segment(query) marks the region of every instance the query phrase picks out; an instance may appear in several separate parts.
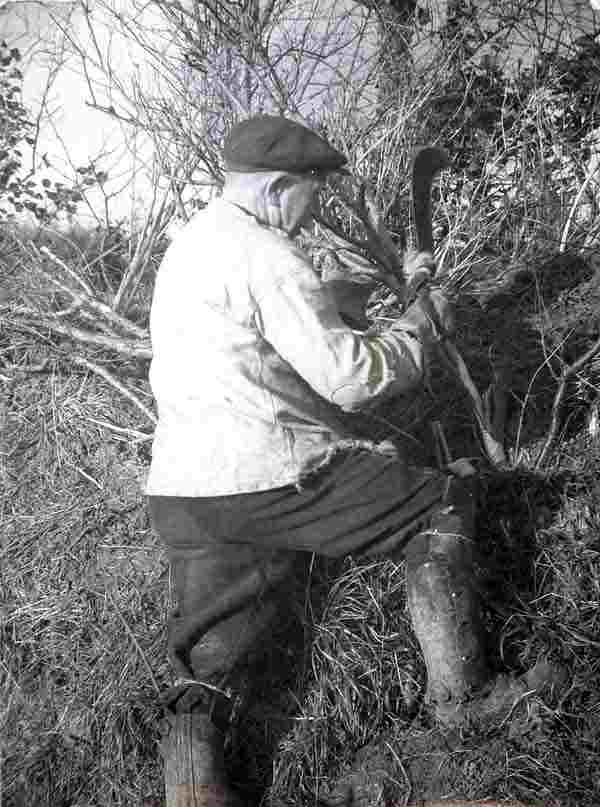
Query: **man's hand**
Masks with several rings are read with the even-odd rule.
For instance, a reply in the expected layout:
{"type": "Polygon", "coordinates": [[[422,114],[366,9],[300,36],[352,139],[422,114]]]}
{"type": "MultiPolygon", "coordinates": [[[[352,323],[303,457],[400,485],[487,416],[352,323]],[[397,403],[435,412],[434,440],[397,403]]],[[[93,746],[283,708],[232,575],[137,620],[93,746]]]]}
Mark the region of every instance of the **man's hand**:
{"type": "MultiPolygon", "coordinates": [[[[403,276],[409,296],[424,284],[429,283],[435,274],[436,266],[432,254],[424,251],[419,252],[409,248],[404,254],[403,265],[403,276]]],[[[372,262],[356,252],[349,250],[340,250],[336,253],[338,259],[350,276],[356,278],[356,282],[367,282],[368,278],[372,283],[383,282],[390,285],[390,275],[383,267],[372,262]]],[[[398,282],[402,278],[395,278],[398,282]]]]}
{"type": "MultiPolygon", "coordinates": [[[[378,282],[382,282],[394,289],[399,289],[403,279],[390,275],[385,268],[351,249],[325,250],[320,258],[322,277],[325,282],[343,277],[347,281],[366,286],[370,285],[373,290],[378,282]]],[[[409,249],[404,253],[403,268],[403,278],[406,284],[406,291],[409,297],[413,297],[419,287],[430,282],[435,273],[436,266],[431,253],[409,249]]]]}
{"type": "Polygon", "coordinates": [[[419,252],[413,249],[409,249],[404,253],[403,270],[407,285],[409,291],[416,291],[421,284],[430,282],[434,275],[436,270],[436,266],[433,256],[430,252],[424,251],[419,252]]]}

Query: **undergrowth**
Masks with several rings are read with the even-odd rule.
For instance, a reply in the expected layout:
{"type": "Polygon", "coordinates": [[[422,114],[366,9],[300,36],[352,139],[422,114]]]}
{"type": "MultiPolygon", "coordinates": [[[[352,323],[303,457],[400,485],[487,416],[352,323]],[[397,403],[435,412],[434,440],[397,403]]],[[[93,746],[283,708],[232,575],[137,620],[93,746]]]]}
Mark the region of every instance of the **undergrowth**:
{"type": "MultiPolygon", "coordinates": [[[[505,392],[504,432],[510,463],[502,471],[486,468],[462,392],[434,367],[431,390],[416,402],[393,402],[354,423],[368,436],[401,440],[412,454],[434,463],[429,421],[442,420],[452,452],[478,458],[482,473],[478,530],[486,630],[496,671],[519,676],[541,664],[552,665],[547,686],[521,700],[506,722],[449,736],[439,731],[423,703],[425,670],[407,617],[402,562],[311,561],[308,578],[301,576],[265,655],[252,660],[226,744],[232,778],[254,798],[277,804],[343,803],[352,787],[356,804],[408,803],[421,797],[515,798],[564,807],[595,807],[600,801],[600,483],[597,359],[576,373],[562,403],[560,429],[546,462],[536,468],[560,374],[598,338],[598,199],[593,184],[585,185],[597,125],[598,45],[588,42],[570,59],[547,56],[515,84],[463,55],[454,38],[425,87],[405,87],[372,128],[361,132],[356,120],[345,120],[343,130],[328,122],[330,136],[369,153],[362,176],[373,181],[390,230],[399,243],[409,223],[406,174],[414,145],[435,140],[450,149],[455,171],[443,177],[435,204],[436,233],[445,286],[456,293],[460,320],[457,341],[481,390],[496,382],[505,392]]],[[[0,779],[4,806],[77,807],[163,804],[160,695],[173,680],[166,653],[166,621],[173,602],[165,553],[149,522],[141,490],[149,459],[151,428],[142,408],[97,373],[104,368],[145,407],[151,407],[146,360],[61,335],[45,326],[40,311],[82,317],[75,322],[102,334],[108,323],[95,320],[36,272],[36,247],[47,246],[108,305],[135,250],[135,240],[112,231],[85,235],[2,235],[0,319],[0,779]],[[83,351],[96,369],[75,368],[71,359],[83,351]]],[[[139,328],[146,328],[154,273],[163,247],[157,242],[127,315],[139,328]]],[[[373,299],[371,318],[381,326],[398,314],[398,303],[380,289],[373,299]]],[[[356,224],[338,210],[349,233],[356,224]]]]}
{"type": "MultiPolygon", "coordinates": [[[[497,671],[519,675],[545,660],[563,670],[562,685],[529,697],[522,712],[477,740],[474,733],[450,740],[441,737],[422,703],[425,673],[407,616],[402,565],[391,561],[314,563],[308,585],[301,581],[267,657],[254,661],[227,744],[232,777],[250,793],[273,804],[315,804],[315,798],[336,802],[349,781],[366,802],[381,797],[402,802],[413,789],[423,797],[452,793],[472,798],[492,795],[577,807],[598,803],[598,674],[600,647],[599,443],[581,419],[556,446],[547,471],[530,471],[526,452],[513,470],[483,473],[478,531],[490,650],[497,671]],[[355,779],[357,767],[386,785],[382,795],[367,777],[360,790],[355,779]],[[436,754],[448,759],[441,779],[430,763],[436,754]]],[[[138,410],[92,374],[77,372],[57,352],[51,335],[13,337],[2,331],[2,521],[0,686],[2,691],[3,785],[7,805],[31,800],[38,805],[161,804],[161,694],[172,679],[166,656],[166,620],[173,605],[164,550],[150,528],[141,491],[149,456],[149,430],[138,410]]],[[[437,397],[452,440],[477,452],[477,437],[468,418],[448,391],[437,397]]],[[[149,392],[137,365],[123,363],[118,377],[146,397],[149,392]]],[[[534,458],[538,431],[533,424],[523,443],[534,458]]],[[[394,412],[386,411],[376,426],[383,430],[394,412]]],[[[467,355],[470,361],[480,349],[479,342],[467,355]]]]}

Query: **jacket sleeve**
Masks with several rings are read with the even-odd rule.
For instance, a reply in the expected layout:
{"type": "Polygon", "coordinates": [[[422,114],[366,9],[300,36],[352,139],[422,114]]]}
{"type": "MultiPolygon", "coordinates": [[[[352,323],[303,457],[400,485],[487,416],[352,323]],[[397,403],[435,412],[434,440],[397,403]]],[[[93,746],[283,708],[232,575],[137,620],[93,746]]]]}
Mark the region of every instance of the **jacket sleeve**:
{"type": "Polygon", "coordinates": [[[307,257],[297,249],[285,254],[285,266],[271,274],[271,282],[261,283],[262,289],[255,297],[257,307],[255,318],[260,333],[319,395],[348,412],[389,396],[407,393],[420,384],[423,376],[423,353],[420,342],[409,326],[403,331],[401,321],[395,323],[393,332],[375,336],[353,332],[342,320],[332,294],[322,283],[307,257]]]}

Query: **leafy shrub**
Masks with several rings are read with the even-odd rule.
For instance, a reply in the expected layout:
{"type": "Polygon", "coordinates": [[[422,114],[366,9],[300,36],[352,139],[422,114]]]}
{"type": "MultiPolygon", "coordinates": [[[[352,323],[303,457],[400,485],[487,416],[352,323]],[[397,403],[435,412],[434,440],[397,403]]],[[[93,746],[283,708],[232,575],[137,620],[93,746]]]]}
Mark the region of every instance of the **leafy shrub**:
{"type": "Polygon", "coordinates": [[[10,48],[4,40],[0,44],[0,221],[28,211],[37,221],[48,222],[61,210],[73,215],[77,209],[77,203],[83,198],[78,186],[68,187],[62,183],[47,179],[37,180],[33,167],[27,172],[24,152],[27,147],[35,149],[37,132],[29,110],[24,105],[22,99],[22,87],[23,75],[20,69],[21,53],[17,48],[10,48]]]}

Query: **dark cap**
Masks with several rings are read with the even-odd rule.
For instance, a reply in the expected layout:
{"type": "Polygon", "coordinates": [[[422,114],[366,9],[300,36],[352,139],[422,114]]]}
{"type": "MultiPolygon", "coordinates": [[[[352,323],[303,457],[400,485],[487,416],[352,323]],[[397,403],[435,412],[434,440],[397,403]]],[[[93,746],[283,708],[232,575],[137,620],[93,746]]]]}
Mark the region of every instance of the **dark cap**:
{"type": "Polygon", "coordinates": [[[339,170],[347,161],[344,155],[332,147],[321,137],[306,127],[281,116],[258,115],[235,125],[225,140],[223,154],[227,170],[243,172],[286,171],[293,173],[304,173],[313,170],[328,172],[339,170]]]}

